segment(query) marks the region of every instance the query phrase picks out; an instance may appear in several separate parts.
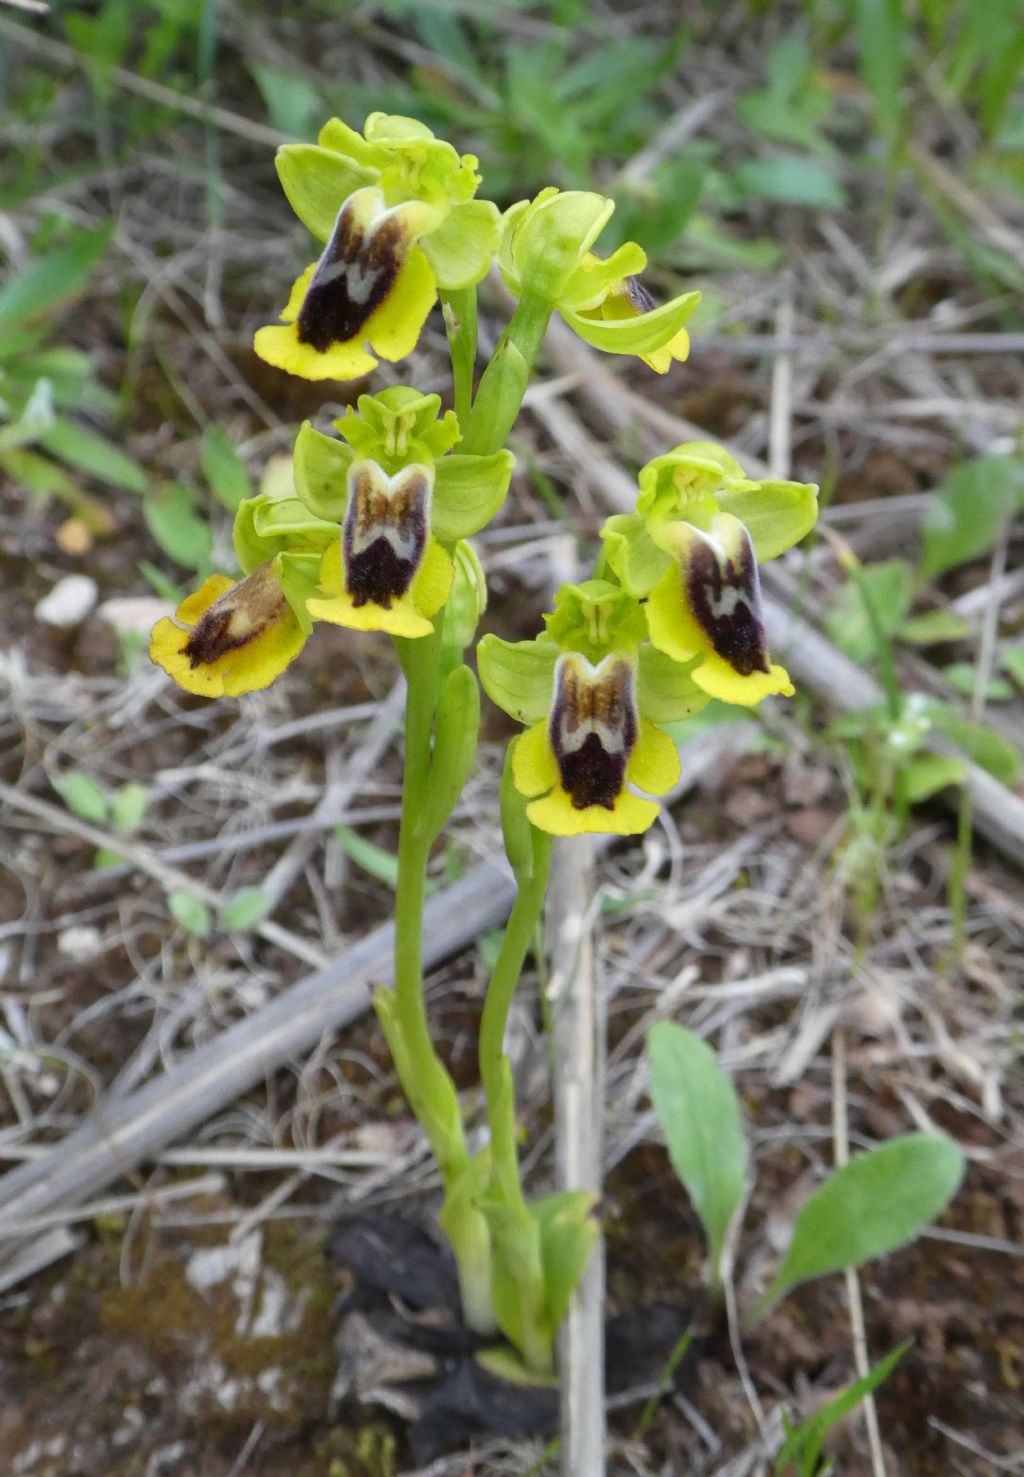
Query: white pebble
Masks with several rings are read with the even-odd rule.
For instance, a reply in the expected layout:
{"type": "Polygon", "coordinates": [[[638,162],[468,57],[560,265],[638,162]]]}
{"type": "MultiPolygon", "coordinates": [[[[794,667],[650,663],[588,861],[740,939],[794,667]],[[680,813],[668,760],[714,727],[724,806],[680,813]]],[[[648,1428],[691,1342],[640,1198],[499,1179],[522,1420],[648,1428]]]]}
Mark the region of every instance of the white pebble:
{"type": "Polygon", "coordinates": [[[80,625],[95,607],[98,597],[97,583],[90,577],[79,573],[63,577],[35,607],[35,616],[44,623],[61,630],[70,630],[80,625]]]}

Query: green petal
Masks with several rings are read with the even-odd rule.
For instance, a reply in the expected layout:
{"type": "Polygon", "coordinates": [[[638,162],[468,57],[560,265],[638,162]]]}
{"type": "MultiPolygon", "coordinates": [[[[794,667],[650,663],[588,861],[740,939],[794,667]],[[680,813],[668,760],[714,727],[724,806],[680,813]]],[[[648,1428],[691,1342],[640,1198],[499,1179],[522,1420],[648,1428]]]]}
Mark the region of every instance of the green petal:
{"type": "Polygon", "coordinates": [[[356,189],[375,183],[376,172],[359,166],[341,155],[311,144],[284,145],[278,150],[275,163],[286,196],[295,213],[314,237],[324,242],[331,236],[341,205],[356,189]]]}
{"type": "Polygon", "coordinates": [[[354,451],[338,438],[319,432],[308,421],[303,423],[295,443],[294,456],[295,489],[300,499],[316,517],[340,523],[347,505],[347,475],[354,458],[354,451]]]}
{"type": "Polygon", "coordinates": [[[538,640],[511,643],[488,633],[479,644],[477,654],[478,671],[482,685],[493,702],[518,721],[528,724],[538,722],[546,716],[550,708],[553,694],[554,670],[560,651],[554,643],[538,640]]]}
{"type": "Polygon", "coordinates": [[[643,271],[647,262],[646,254],[636,242],[626,242],[619,246],[610,257],[604,259],[591,255],[582,262],[567,283],[560,301],[560,307],[580,311],[597,307],[613,287],[621,287],[624,278],[637,275],[643,271]]]}
{"type": "Polygon", "coordinates": [[[465,288],[479,282],[486,274],[497,250],[501,232],[499,211],[491,201],[472,200],[456,205],[438,228],[422,238],[420,245],[430,262],[439,286],[445,289],[465,288]]]}
{"type": "Polygon", "coordinates": [[[670,555],[659,548],[651,537],[644,518],[634,514],[620,514],[608,518],[601,531],[609,564],[624,587],[633,597],[643,599],[664,574],[672,561],[670,555]]]}
{"type": "Polygon", "coordinates": [[[436,464],[432,512],[432,530],[442,542],[453,543],[476,532],[489,522],[504,501],[516,460],[510,451],[503,450],[489,456],[479,456],[456,453],[442,457],[436,464]]]}
{"type": "Polygon", "coordinates": [[[800,541],[814,525],[817,515],[817,485],[788,481],[767,481],[752,488],[724,489],[717,494],[717,501],[722,511],[732,515],[745,525],[751,537],[758,562],[764,562],[777,556],[800,541]]]}
{"type": "Polygon", "coordinates": [[[637,699],[640,712],[653,723],[661,725],[680,721],[702,710],[709,701],[708,695],[697,686],[690,674],[695,662],[683,666],[655,647],[646,645],[640,649],[637,699]]]}
{"type": "Polygon", "coordinates": [[[700,292],[690,292],[648,312],[631,318],[615,320],[591,319],[567,309],[559,308],[565,321],[586,343],[605,352],[639,355],[649,353],[662,347],[670,341],[688,321],[700,301],[700,292]]]}

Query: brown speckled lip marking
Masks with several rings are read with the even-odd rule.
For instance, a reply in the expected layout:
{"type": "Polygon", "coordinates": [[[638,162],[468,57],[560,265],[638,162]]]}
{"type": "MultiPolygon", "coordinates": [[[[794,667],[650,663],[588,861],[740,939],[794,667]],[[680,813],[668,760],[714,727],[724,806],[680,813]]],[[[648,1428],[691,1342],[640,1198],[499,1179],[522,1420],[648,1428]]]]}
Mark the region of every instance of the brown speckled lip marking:
{"type": "Polygon", "coordinates": [[[657,305],[654,298],[638,277],[634,276],[627,276],[624,280],[626,294],[631,304],[638,314],[653,311],[657,305]]]}
{"type": "Polygon", "coordinates": [[[312,276],[296,322],[298,339],[323,354],[334,344],[352,339],[389,294],[404,260],[406,240],[401,222],[392,215],[366,230],[358,221],[354,209],[348,204],[340,212],[332,234],[312,276]]]}
{"type": "Polygon", "coordinates": [[[766,634],[762,613],[759,571],[749,535],[744,528],[736,556],[725,555],[709,540],[699,536],[694,540],[684,571],[686,593],[692,610],[714,649],[739,675],[748,676],[756,671],[766,673],[770,671],[766,634]]]}
{"type": "Polygon", "coordinates": [[[611,810],[624,787],[626,767],[637,738],[638,724],[634,694],[634,667],[624,658],[608,657],[596,668],[580,656],[570,654],[561,658],[556,669],[555,696],[549,723],[549,735],[563,786],[576,810],[595,805],[611,810]]]}
{"type": "Polygon", "coordinates": [[[220,596],[193,627],[184,646],[191,668],[211,665],[220,658],[255,641],[286,612],[287,601],[270,567],[267,563],[220,596]]]}
{"type": "Polygon", "coordinates": [[[408,466],[390,479],[375,463],[356,464],[350,475],[349,501],[342,530],[346,588],[356,608],[371,602],[386,610],[407,592],[422,561],[429,533],[429,505],[430,483],[424,467],[408,466]]]}

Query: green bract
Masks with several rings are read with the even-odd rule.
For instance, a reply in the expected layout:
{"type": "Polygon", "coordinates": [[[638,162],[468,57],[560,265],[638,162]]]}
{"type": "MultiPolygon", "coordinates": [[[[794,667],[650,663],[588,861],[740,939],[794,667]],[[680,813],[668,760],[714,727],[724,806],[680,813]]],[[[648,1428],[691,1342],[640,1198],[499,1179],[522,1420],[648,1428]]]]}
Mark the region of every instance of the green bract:
{"type": "Polygon", "coordinates": [[[382,190],[388,208],[418,199],[436,210],[436,223],[418,239],[441,289],[459,289],[479,281],[485,275],[499,243],[500,215],[493,202],[473,199],[480,181],[475,155],[461,155],[417,120],[377,112],[368,117],[361,135],[338,119],[331,119],[320,132],[317,145],[285,145],[277,152],[277,170],[290,205],[311,233],[325,243],[331,235],[341,206],[356,189],[373,184],[382,190]]]}
{"type": "Polygon", "coordinates": [[[436,538],[449,545],[478,531],[494,516],[506,496],[515,462],[511,452],[504,449],[486,457],[450,452],[460,437],[457,419],[451,410],[438,420],[441,401],[437,394],[425,395],[406,387],[393,387],[375,396],[360,396],[355,410],[333,423],[340,436],[336,437],[316,430],[310,422],[303,423],[294,447],[295,490],[303,505],[318,518],[341,522],[347,505],[347,475],[355,459],[375,460],[390,475],[413,463],[434,468],[431,525],[436,538]]]}
{"type": "Polygon", "coordinates": [[[507,287],[518,298],[531,298],[554,307],[581,338],[601,351],[639,355],[663,373],[672,358],[685,358],[689,345],[683,327],[700,301],[700,293],[692,291],[658,307],[636,280],[648,262],[643,249],[633,241],[622,244],[608,259],[599,258],[590,249],[614,210],[614,202],[593,192],[560,192],[548,186],[531,201],[518,202],[506,212],[498,260],[507,287]]]}

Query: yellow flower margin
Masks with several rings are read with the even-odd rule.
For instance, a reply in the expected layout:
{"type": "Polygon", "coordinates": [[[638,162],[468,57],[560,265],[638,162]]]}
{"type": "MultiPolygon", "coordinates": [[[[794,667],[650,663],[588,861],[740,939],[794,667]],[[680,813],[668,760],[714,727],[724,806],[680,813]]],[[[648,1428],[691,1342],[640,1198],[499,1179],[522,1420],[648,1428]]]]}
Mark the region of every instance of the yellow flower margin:
{"type": "Polygon", "coordinates": [[[328,548],[321,563],[320,590],[323,598],[313,597],[307,600],[308,613],[315,619],[363,631],[378,630],[400,637],[417,638],[431,634],[434,629],[432,619],[447,601],[453,583],[454,569],[451,558],[437,540],[430,537],[420,567],[406,592],[394,600],[389,608],[372,601],[357,606],[346,588],[340,539],[328,548]]]}

